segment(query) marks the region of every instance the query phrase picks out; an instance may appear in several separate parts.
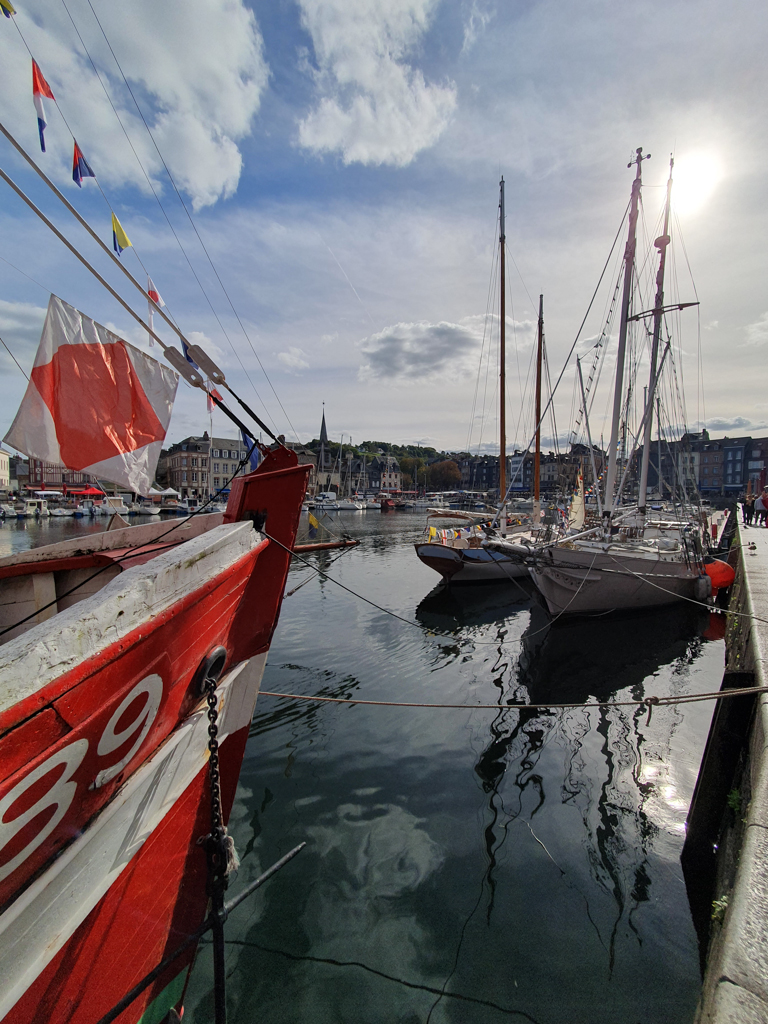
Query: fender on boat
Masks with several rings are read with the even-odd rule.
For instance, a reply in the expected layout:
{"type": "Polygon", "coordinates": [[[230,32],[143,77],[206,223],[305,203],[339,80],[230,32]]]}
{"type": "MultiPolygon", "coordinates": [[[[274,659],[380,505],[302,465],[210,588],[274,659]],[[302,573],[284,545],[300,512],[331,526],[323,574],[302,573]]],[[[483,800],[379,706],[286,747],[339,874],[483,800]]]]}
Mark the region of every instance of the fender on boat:
{"type": "Polygon", "coordinates": [[[733,584],[735,577],[735,571],[729,563],[720,559],[714,559],[710,562],[705,562],[704,566],[704,570],[711,580],[713,592],[720,589],[725,589],[733,584]]]}

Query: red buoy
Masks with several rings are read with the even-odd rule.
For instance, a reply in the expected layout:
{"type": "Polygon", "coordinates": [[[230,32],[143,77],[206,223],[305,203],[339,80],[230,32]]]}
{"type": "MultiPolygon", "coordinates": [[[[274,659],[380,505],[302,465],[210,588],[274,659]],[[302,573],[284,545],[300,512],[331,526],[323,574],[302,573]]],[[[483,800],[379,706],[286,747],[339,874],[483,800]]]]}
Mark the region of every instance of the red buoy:
{"type": "Polygon", "coordinates": [[[725,561],[718,559],[714,559],[713,561],[705,563],[704,570],[710,578],[712,585],[713,592],[722,589],[729,587],[733,582],[735,578],[735,570],[725,561]]]}

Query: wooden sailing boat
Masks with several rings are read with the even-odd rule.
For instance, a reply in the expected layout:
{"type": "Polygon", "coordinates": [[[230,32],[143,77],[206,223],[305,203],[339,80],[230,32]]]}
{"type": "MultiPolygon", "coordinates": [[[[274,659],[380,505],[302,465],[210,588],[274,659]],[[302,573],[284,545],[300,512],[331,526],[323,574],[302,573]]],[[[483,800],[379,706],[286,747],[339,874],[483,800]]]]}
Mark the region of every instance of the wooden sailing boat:
{"type": "MultiPolygon", "coordinates": [[[[642,177],[643,150],[639,148],[633,161],[636,171],[631,194],[628,237],[624,257],[624,277],[609,454],[601,525],[538,550],[531,575],[552,614],[580,614],[663,605],[680,600],[705,600],[713,593],[709,574],[718,575],[706,550],[707,539],[697,523],[681,521],[653,522],[647,517],[646,503],[652,417],[656,392],[663,361],[659,351],[664,308],[664,274],[669,235],[673,160],[670,164],[662,235],[654,242],[659,254],[654,310],[630,316],[636,245],[636,233],[642,177]],[[622,488],[618,478],[619,431],[624,399],[624,372],[628,324],[652,315],[654,324],[648,397],[641,427],[644,441],[638,507],[624,511],[619,505],[622,488]]],[[[678,309],[691,304],[676,304],[670,308],[678,309]]]]}
{"type": "MultiPolygon", "coordinates": [[[[528,576],[528,568],[518,554],[503,550],[492,549],[483,544],[491,532],[487,516],[465,513],[450,514],[443,510],[434,510],[427,523],[427,540],[415,545],[417,557],[451,583],[501,582],[528,576]],[[441,529],[429,520],[434,517],[457,519],[462,525],[441,529]]],[[[500,507],[496,517],[499,535],[506,537],[508,532],[507,513],[506,401],[505,288],[505,211],[504,178],[500,182],[499,216],[500,286],[499,386],[500,392],[499,419],[500,430],[499,481],[500,507]]],[[[537,377],[537,424],[540,417],[541,355],[543,313],[540,306],[538,372],[537,377]]],[[[512,534],[517,534],[528,528],[528,522],[519,521],[511,530],[512,534]]],[[[539,501],[537,458],[535,503],[539,501]]],[[[537,427],[537,453],[539,441],[539,432],[537,427]]],[[[538,510],[535,504],[535,516],[538,510]]]]}

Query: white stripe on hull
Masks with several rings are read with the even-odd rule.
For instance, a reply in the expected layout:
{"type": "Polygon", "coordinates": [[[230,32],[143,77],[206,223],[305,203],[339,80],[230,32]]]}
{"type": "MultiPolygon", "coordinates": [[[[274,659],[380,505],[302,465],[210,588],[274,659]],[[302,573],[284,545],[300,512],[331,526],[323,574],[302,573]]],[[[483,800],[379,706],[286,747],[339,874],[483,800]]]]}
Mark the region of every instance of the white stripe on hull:
{"type": "MultiPolygon", "coordinates": [[[[132,776],[78,838],[25,890],[0,918],[0,1021],[4,1018],[82,923],[207,763],[208,723],[206,707],[188,717],[132,776]]],[[[267,656],[262,653],[230,670],[218,687],[220,743],[250,723],[267,656]]]]}

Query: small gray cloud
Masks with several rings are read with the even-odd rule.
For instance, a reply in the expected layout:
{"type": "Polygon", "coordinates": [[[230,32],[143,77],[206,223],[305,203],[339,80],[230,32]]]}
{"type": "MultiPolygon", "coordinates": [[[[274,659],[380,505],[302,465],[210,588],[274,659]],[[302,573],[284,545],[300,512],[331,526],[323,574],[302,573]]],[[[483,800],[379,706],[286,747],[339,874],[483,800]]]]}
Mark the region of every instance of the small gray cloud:
{"type": "Polygon", "coordinates": [[[752,421],[744,417],[739,416],[729,419],[717,417],[708,420],[706,426],[709,432],[730,431],[734,431],[743,432],[748,431],[755,426],[752,421]]]}
{"type": "MultiPolygon", "coordinates": [[[[433,323],[422,321],[395,324],[358,342],[364,360],[359,372],[360,380],[377,380],[416,384],[426,379],[443,378],[457,381],[470,372],[475,373],[482,346],[487,353],[492,330],[497,331],[498,320],[496,316],[469,316],[456,323],[444,321],[433,323]]],[[[520,347],[528,347],[532,341],[534,325],[529,321],[515,322],[507,317],[507,332],[514,332],[515,343],[520,347]]]]}
{"type": "Polygon", "coordinates": [[[379,380],[417,381],[437,376],[454,376],[457,370],[465,368],[468,356],[476,356],[478,339],[475,333],[465,325],[443,321],[435,324],[421,321],[414,323],[397,323],[359,343],[365,361],[359,373],[362,380],[379,380]]]}

